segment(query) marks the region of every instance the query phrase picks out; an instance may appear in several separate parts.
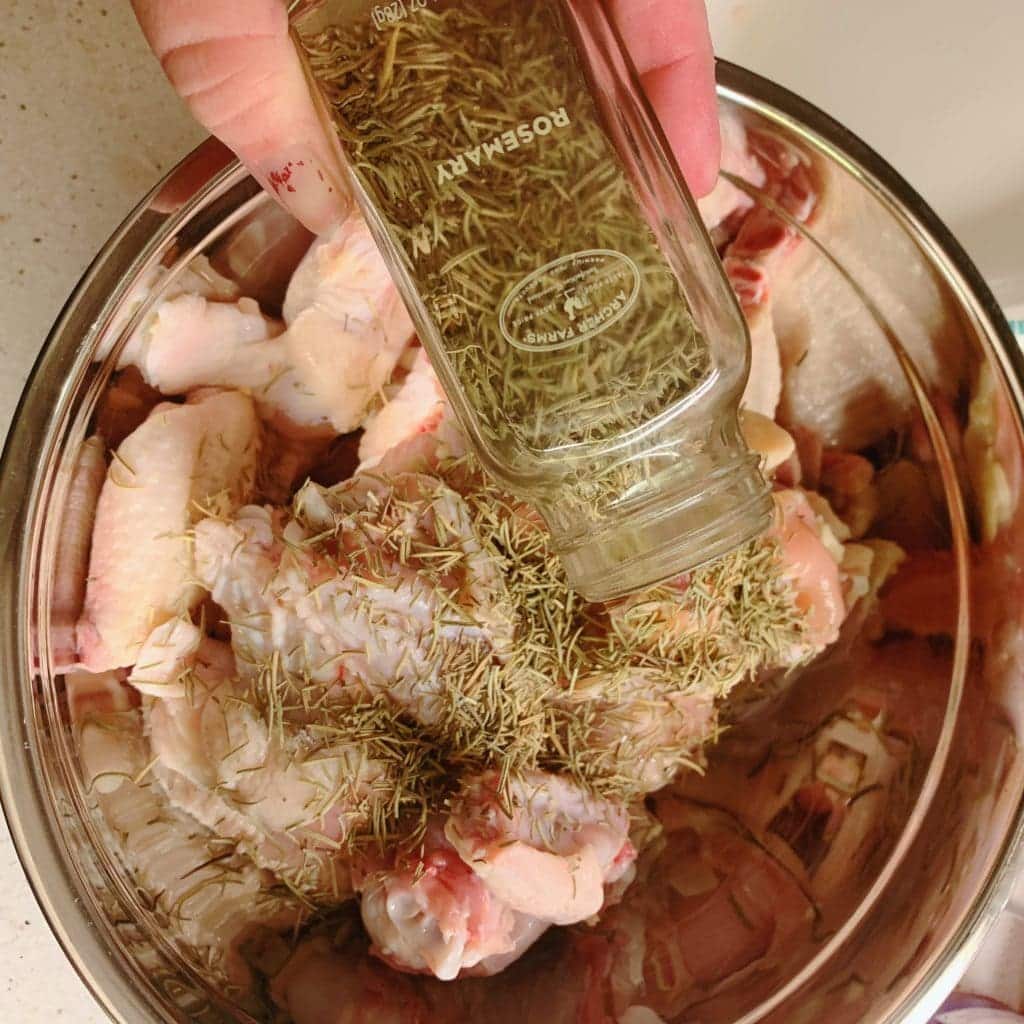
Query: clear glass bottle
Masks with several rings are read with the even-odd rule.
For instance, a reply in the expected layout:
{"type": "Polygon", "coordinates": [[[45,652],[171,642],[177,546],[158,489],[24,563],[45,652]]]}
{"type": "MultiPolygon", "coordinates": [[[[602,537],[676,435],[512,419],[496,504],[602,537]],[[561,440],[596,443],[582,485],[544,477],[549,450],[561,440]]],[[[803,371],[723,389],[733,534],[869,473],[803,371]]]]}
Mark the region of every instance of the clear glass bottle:
{"type": "Polygon", "coordinates": [[[653,585],[731,550],[767,527],[772,507],[767,487],[739,432],[737,409],[749,368],[749,335],[715,251],[601,2],[589,0],[325,0],[296,16],[296,33],[344,150],[355,193],[386,257],[449,399],[482,463],[504,486],[542,512],[575,589],[591,600],[608,600],[653,585]]]}

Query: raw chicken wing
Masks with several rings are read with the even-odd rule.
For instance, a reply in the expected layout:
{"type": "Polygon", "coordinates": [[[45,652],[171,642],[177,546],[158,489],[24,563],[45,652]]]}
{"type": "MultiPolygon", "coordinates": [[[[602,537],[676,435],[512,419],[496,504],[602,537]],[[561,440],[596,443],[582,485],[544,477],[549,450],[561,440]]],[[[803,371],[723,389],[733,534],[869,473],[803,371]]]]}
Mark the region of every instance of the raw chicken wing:
{"type": "Polygon", "coordinates": [[[295,518],[285,522],[281,513],[257,507],[244,508],[233,522],[211,519],[196,525],[196,573],[232,621],[232,640],[242,672],[254,673],[276,653],[285,672],[323,685],[352,683],[387,696],[428,724],[437,718],[446,650],[469,644],[500,655],[512,638],[512,621],[504,580],[490,556],[479,545],[462,498],[435,479],[410,475],[386,481],[364,474],[328,491],[308,484],[295,499],[295,518]],[[436,552],[452,551],[450,570],[441,568],[436,552]]]}
{"type": "Polygon", "coordinates": [[[466,781],[445,826],[445,835],[463,859],[496,897],[519,913],[555,924],[565,925],[584,920],[599,912],[605,902],[605,887],[629,874],[636,853],[629,839],[629,813],[625,807],[589,794],[566,777],[535,771],[509,782],[507,814],[494,773],[466,781]]]}
{"type": "Polygon", "coordinates": [[[716,733],[717,719],[713,694],[708,692],[685,692],[673,687],[671,680],[651,669],[633,668],[617,673],[604,672],[581,678],[561,699],[567,708],[587,711],[582,719],[590,724],[583,739],[589,756],[600,760],[604,774],[628,777],[639,791],[652,792],[666,785],[683,768],[700,762],[703,745],[716,733]]]}
{"type": "Polygon", "coordinates": [[[186,811],[216,834],[236,843],[259,866],[288,879],[291,886],[320,901],[336,902],[349,896],[348,858],[341,846],[355,823],[364,823],[375,798],[385,799],[390,786],[382,767],[355,745],[330,744],[285,724],[271,732],[250,695],[234,678],[234,661],[228,646],[199,637],[180,659],[149,669],[148,693],[160,693],[159,669],[168,673],[163,696],[144,699],[143,710],[152,752],[157,759],[152,770],[175,806],[186,811]]]}
{"type": "Polygon", "coordinates": [[[441,459],[461,457],[466,451],[462,436],[436,375],[424,349],[418,348],[410,371],[393,397],[366,421],[359,448],[360,470],[377,469],[381,474],[408,471],[430,471],[441,459]]]}
{"type": "Polygon", "coordinates": [[[829,527],[811,506],[805,493],[796,489],[775,492],[778,517],[772,532],[780,544],[784,573],[793,590],[796,606],[803,615],[805,650],[795,654],[794,660],[799,660],[811,653],[816,653],[836,640],[847,611],[844,600],[840,566],[843,556],[842,546],[829,527]]]}
{"type": "Polygon", "coordinates": [[[188,609],[198,600],[187,533],[198,509],[228,511],[249,497],[258,453],[258,427],[251,400],[235,392],[199,392],[184,405],[162,404],[121,444],[110,467],[97,505],[83,614],[77,628],[78,652],[83,666],[94,672],[132,665],[152,627],[188,609]]]}
{"type": "Polygon", "coordinates": [[[501,967],[520,956],[548,927],[548,922],[523,916],[501,901],[460,857],[439,826],[430,828],[421,854],[387,870],[370,872],[356,887],[361,891],[361,914],[377,955],[399,970],[431,974],[442,980],[450,980],[466,973],[489,973],[499,963],[501,967]]]}
{"type": "MultiPolygon", "coordinates": [[[[773,326],[778,340],[784,374],[780,422],[789,429],[801,427],[816,433],[826,445],[859,452],[910,420],[917,406],[891,345],[877,321],[839,271],[811,244],[800,244],[773,275],[773,326]]],[[[836,179],[848,173],[837,165],[820,161],[812,168],[815,188],[820,198],[806,226],[870,297],[912,359],[926,386],[949,398],[962,378],[963,334],[948,299],[915,244],[868,189],[845,189],[836,179]]]]}
{"type": "Polygon", "coordinates": [[[147,746],[137,697],[116,672],[97,675],[78,671],[65,677],[68,699],[76,732],[87,791],[95,798],[108,828],[121,839],[118,846],[135,883],[154,895],[159,910],[172,922],[175,936],[201,964],[221,969],[234,992],[243,996],[252,981],[247,966],[237,953],[237,941],[253,926],[261,923],[274,928],[290,929],[302,918],[298,900],[268,892],[258,869],[233,849],[234,845],[197,826],[194,819],[170,807],[151,777],[151,755],[147,746]]]}
{"type": "Polygon", "coordinates": [[[281,325],[262,315],[257,304],[251,299],[243,298],[232,304],[210,301],[200,295],[182,294],[159,304],[144,330],[134,362],[148,383],[167,395],[179,395],[202,386],[219,386],[249,390],[256,395],[287,368],[287,355],[282,343],[273,340],[281,333],[281,325]]]}
{"type": "Polygon", "coordinates": [[[329,426],[336,433],[347,433],[360,425],[374,399],[382,392],[413,333],[412,324],[366,223],[358,213],[353,213],[332,232],[315,242],[293,275],[284,303],[284,317],[288,328],[284,339],[291,371],[266,389],[266,399],[292,421],[303,427],[329,426]]]}

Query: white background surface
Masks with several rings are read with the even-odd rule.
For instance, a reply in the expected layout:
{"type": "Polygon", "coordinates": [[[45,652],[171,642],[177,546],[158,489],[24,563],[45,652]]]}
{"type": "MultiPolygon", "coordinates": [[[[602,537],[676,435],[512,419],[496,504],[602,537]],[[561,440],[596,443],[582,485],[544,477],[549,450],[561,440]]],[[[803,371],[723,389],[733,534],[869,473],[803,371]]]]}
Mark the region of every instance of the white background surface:
{"type": "MultiPolygon", "coordinates": [[[[755,69],[810,99],[861,135],[910,180],[960,237],[1007,306],[1024,305],[1024,93],[1024,0],[710,0],[713,33],[720,55],[755,69]]],[[[0,0],[0,361],[0,427],[4,430],[43,337],[84,267],[136,200],[200,138],[145,51],[124,0],[0,0]]],[[[0,1020],[31,1024],[64,1019],[80,1024],[96,1024],[105,1019],[66,963],[41,918],[22,875],[5,828],[0,821],[0,1020]]]]}

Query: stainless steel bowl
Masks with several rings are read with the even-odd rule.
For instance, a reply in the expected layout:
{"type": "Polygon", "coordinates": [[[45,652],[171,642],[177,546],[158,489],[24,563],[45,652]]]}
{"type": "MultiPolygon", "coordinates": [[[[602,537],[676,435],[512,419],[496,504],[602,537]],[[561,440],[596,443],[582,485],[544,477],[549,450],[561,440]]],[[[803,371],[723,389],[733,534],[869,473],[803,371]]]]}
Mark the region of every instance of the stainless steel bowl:
{"type": "MultiPolygon", "coordinates": [[[[1017,748],[1024,731],[1024,604],[1020,601],[1024,521],[1012,487],[996,541],[977,540],[986,494],[973,488],[958,456],[971,386],[986,371],[1007,411],[1000,457],[1011,479],[1024,463],[1022,432],[1024,362],[987,287],[948,231],[892,169],[845,129],[793,95],[739,68],[722,66],[720,94],[750,124],[777,136],[845,197],[871,212],[872,231],[804,242],[850,287],[891,346],[884,355],[865,350],[860,359],[893,359],[923,423],[925,457],[941,480],[950,536],[952,621],[944,639],[931,638],[927,696],[910,701],[933,715],[907,716],[908,763],[899,800],[889,801],[889,826],[817,911],[816,926],[766,963],[688,999],[676,1019],[701,1022],[926,1021],[959,977],[1008,894],[1020,846],[1024,765],[1017,748]],[[937,366],[926,364],[873,292],[871,272],[876,256],[897,251],[909,281],[930,281],[941,297],[958,356],[937,366]],[[950,399],[945,417],[930,403],[935,383],[950,399]]],[[[270,303],[280,291],[280,272],[303,241],[237,165],[227,165],[217,148],[204,147],[138,207],[90,266],[46,343],[24,394],[4,454],[0,499],[4,528],[2,656],[7,699],[0,727],[0,788],[8,821],[26,873],[55,934],[83,979],[114,1020],[252,1020],[176,948],[162,921],[135,889],[119,862],[81,779],[59,678],[52,671],[54,565],[70,471],[113,366],[110,359],[95,365],[94,354],[125,336],[145,310],[134,309],[142,282],[156,295],[200,251],[226,260],[270,303]],[[282,236],[275,264],[245,264],[246,238],[282,236]]],[[[687,794],[697,800],[719,793],[715,814],[728,812],[728,788],[761,736],[783,741],[801,714],[813,714],[816,730],[829,720],[829,681],[843,669],[842,648],[804,675],[767,710],[754,706],[713,760],[709,779],[687,794]]],[[[880,401],[856,410],[863,423],[892,412],[880,401]]],[[[909,681],[896,679],[896,689],[909,694],[909,681]]]]}

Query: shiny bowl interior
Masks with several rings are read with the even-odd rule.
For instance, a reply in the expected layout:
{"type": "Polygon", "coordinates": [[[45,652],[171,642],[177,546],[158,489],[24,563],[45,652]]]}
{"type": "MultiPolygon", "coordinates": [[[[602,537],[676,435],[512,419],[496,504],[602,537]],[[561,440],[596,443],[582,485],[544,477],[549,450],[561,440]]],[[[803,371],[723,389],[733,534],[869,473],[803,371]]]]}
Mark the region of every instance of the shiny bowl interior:
{"type": "MultiPolygon", "coordinates": [[[[892,733],[907,742],[896,776],[864,794],[886,826],[865,832],[831,882],[822,881],[823,839],[802,834],[781,809],[769,825],[818,871],[812,927],[768,938],[771,954],[678,999],[671,1019],[702,1022],[925,1021],[963,970],[1008,891],[1021,830],[1024,766],[1019,755],[1024,669],[1019,585],[1024,523],[1015,499],[1005,509],[996,541],[981,537],[985,496],[962,462],[971,391],[985,372],[1008,415],[1001,457],[1011,478],[1024,460],[1020,355],[987,289],[950,234],[898,176],[847,131],[789,93],[738,68],[720,70],[722,102],[739,110],[747,123],[782,139],[837,191],[870,212],[872,231],[823,237],[808,229],[809,273],[836,274],[887,349],[863,353],[864,359],[889,359],[913,400],[923,434],[914,456],[928,463],[940,482],[950,570],[945,583],[953,613],[947,635],[916,642],[884,685],[894,705],[892,733]],[[904,272],[930,282],[940,298],[956,358],[924,366],[899,316],[881,302],[873,269],[878,252],[897,251],[904,272]],[[952,398],[938,409],[936,390],[952,398]]],[[[91,265],[46,343],[19,409],[5,450],[0,500],[4,524],[3,657],[7,712],[0,726],[0,789],[12,834],[37,897],[68,957],[114,1020],[252,1020],[251,1010],[235,1004],[171,939],[161,918],[134,887],[119,860],[79,769],[60,678],[52,672],[54,566],[69,475],[115,361],[94,362],[95,351],[115,349],[150,307],[137,301],[143,285],[151,303],[199,252],[270,308],[280,302],[286,269],[309,241],[216,147],[203,147],[137,209],[91,265]]],[[[683,786],[683,796],[712,830],[734,820],[731,800],[779,749],[803,749],[863,697],[864,671],[842,639],[834,650],[774,695],[737,703],[736,723],[711,757],[708,776],[683,786]]],[[[854,411],[867,424],[892,412],[876,404],[854,411]]],[[[669,918],[666,943],[686,941],[669,918]]],[[[773,198],[754,187],[749,194],[772,210],[773,198]]],[[[520,975],[538,967],[528,959],[520,975]]]]}

